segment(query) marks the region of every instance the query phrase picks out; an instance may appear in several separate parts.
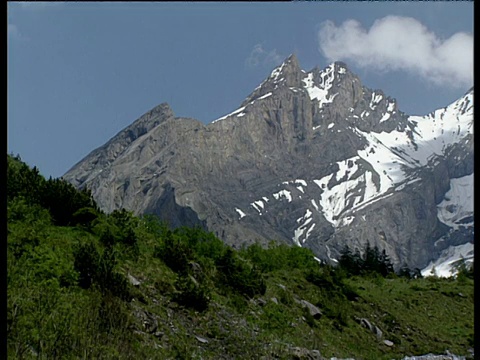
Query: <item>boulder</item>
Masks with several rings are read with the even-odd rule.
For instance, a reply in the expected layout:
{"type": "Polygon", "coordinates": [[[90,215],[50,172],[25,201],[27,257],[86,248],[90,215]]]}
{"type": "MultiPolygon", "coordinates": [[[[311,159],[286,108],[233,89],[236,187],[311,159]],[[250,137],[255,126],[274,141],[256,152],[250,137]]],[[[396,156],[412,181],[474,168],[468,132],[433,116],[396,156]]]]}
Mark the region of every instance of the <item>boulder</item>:
{"type": "Polygon", "coordinates": [[[301,300],[301,302],[302,306],[308,310],[311,316],[313,316],[314,319],[320,319],[323,314],[319,308],[309,302],[305,300],[301,300]]]}

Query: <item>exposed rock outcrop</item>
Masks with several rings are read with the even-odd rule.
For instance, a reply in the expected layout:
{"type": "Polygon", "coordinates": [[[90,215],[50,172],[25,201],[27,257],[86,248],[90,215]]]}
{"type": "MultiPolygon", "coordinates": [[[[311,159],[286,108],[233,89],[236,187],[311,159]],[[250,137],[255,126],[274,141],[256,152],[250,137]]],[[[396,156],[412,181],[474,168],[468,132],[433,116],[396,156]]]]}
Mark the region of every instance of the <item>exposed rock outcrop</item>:
{"type": "Polygon", "coordinates": [[[311,248],[319,259],[335,263],[344,244],[362,249],[367,241],[385,250],[395,264],[423,268],[450,245],[473,241],[473,210],[460,195],[454,204],[444,196],[454,185],[451,179],[460,179],[473,174],[473,89],[449,106],[422,117],[406,115],[398,109],[396,101],[380,91],[366,88],[344,63],[336,62],[324,69],[302,70],[296,57],[292,55],[252,92],[237,110],[207,125],[193,119],[175,117],[167,103],[157,106],[86,157],[65,174],[64,178],[79,188],[88,187],[103,210],[109,212],[122,207],[140,214],[153,212],[174,226],[200,226],[211,231],[232,246],[259,242],[265,244],[272,240],[311,248]]]}

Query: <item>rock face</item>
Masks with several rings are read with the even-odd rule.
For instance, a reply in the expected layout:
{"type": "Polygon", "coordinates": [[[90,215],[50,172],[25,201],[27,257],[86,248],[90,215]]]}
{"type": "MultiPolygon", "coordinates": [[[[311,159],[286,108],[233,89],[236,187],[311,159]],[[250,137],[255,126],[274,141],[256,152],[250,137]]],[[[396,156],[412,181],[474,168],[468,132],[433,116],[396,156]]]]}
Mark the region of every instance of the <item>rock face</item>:
{"type": "Polygon", "coordinates": [[[167,104],[159,105],[126,128],[101,147],[93,151],[65,174],[64,178],[79,188],[88,187],[103,210],[109,212],[122,207],[139,214],[155,213],[173,225],[197,225],[212,231],[227,243],[236,246],[255,242],[266,243],[271,240],[311,248],[320,260],[335,262],[344,244],[363,249],[366,242],[385,250],[395,264],[422,268],[449,246],[473,241],[473,88],[453,104],[424,116],[409,116],[398,110],[396,102],[381,91],[366,88],[344,63],[336,62],[324,69],[302,70],[293,54],[270,74],[235,111],[206,125],[194,119],[176,117],[167,104]],[[471,187],[458,185],[472,178],[471,187]]]}

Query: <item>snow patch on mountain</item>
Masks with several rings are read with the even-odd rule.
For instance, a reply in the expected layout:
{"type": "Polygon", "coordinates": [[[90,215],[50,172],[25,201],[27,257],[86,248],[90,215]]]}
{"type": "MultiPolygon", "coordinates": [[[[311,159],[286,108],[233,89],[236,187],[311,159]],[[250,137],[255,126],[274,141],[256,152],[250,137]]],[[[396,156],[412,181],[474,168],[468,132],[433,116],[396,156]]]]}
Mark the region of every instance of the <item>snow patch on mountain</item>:
{"type": "Polygon", "coordinates": [[[212,122],[212,123],[216,123],[217,122],[225,119],[229,117],[243,112],[244,109],[245,111],[245,107],[242,107],[224,116],[213,121],[212,122]]]}
{"type": "Polygon", "coordinates": [[[292,239],[296,245],[297,244],[299,246],[307,240],[311,232],[315,226],[315,222],[307,229],[308,225],[312,222],[312,212],[308,209],[307,209],[304,215],[296,220],[297,223],[302,223],[299,227],[294,230],[294,235],[292,239]],[[306,229],[308,231],[307,232],[304,238],[302,240],[301,238],[305,232],[306,229]]]}
{"type": "Polygon", "coordinates": [[[434,155],[443,155],[448,146],[458,142],[467,135],[473,133],[473,93],[470,92],[460,99],[445,108],[437,110],[426,116],[409,116],[408,121],[412,129],[412,133],[410,137],[408,136],[407,129],[402,131],[396,130],[389,132],[372,132],[369,134],[372,140],[377,141],[382,144],[388,144],[388,147],[394,151],[408,163],[417,166],[425,166],[434,155]]]}
{"type": "Polygon", "coordinates": [[[273,194],[274,198],[277,200],[281,198],[281,197],[285,197],[288,201],[289,202],[293,201],[292,200],[291,192],[287,190],[282,190],[278,192],[273,194]]]}
{"type": "Polygon", "coordinates": [[[235,209],[239,215],[239,217],[240,215],[239,220],[246,216],[246,215],[241,209],[237,208],[235,208],[235,209]]]}
{"type": "Polygon", "coordinates": [[[373,180],[373,174],[369,171],[358,172],[359,167],[358,165],[359,155],[336,163],[339,166],[337,171],[320,179],[312,180],[322,191],[319,201],[323,214],[327,220],[335,226],[345,225],[351,222],[354,218],[342,219],[341,216],[347,208],[351,210],[369,201],[378,196],[379,192],[373,180]],[[337,184],[332,186],[328,184],[337,182],[337,184]]]}
{"type": "Polygon", "coordinates": [[[304,87],[307,91],[311,100],[315,99],[319,101],[319,107],[322,108],[324,104],[333,102],[333,101],[337,94],[330,95],[329,91],[332,87],[334,79],[335,74],[334,70],[336,65],[332,64],[320,73],[320,81],[317,87],[313,79],[314,75],[313,73],[308,73],[306,77],[301,81],[304,83],[304,87]]]}
{"type": "Polygon", "coordinates": [[[473,211],[474,201],[473,197],[474,183],[473,174],[450,180],[450,190],[445,195],[444,199],[437,207],[437,215],[439,220],[443,223],[457,230],[461,226],[473,226],[473,211]]]}
{"type": "Polygon", "coordinates": [[[464,260],[467,267],[474,262],[474,243],[467,243],[456,246],[451,246],[443,251],[436,261],[432,262],[426,267],[421,272],[423,276],[430,276],[435,275],[441,277],[450,277],[456,275],[459,266],[464,260]]]}

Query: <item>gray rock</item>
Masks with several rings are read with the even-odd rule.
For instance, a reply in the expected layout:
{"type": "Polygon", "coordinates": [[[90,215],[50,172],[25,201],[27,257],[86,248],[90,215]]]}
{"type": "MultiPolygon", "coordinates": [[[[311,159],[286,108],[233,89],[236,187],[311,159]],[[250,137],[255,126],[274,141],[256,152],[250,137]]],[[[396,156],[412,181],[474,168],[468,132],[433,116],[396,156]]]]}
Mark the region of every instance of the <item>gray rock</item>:
{"type": "MultiPolygon", "coordinates": [[[[339,257],[343,245],[363,249],[367,241],[385,251],[397,267],[405,263],[411,268],[423,268],[447,247],[473,241],[473,226],[464,226],[454,231],[437,219],[437,204],[442,201],[450,186],[450,179],[473,174],[473,135],[469,134],[446,147],[426,165],[420,165],[406,155],[403,148],[388,148],[388,154],[400,161],[406,160],[408,181],[381,194],[381,198],[352,211],[353,205],[373,191],[378,191],[395,172],[394,168],[377,169],[373,154],[381,148],[367,138],[372,134],[397,132],[409,141],[405,146],[418,149],[415,121],[399,110],[396,101],[380,91],[366,88],[344,63],[337,62],[326,68],[303,72],[295,56],[291,56],[248,96],[237,111],[218,121],[205,125],[195,119],[176,117],[168,104],[162,104],[152,109],[72,167],[63,177],[77,187],[90,189],[100,208],[108,213],[121,207],[138,214],[153,213],[173,226],[199,226],[214,233],[228,244],[237,247],[257,241],[266,245],[271,239],[291,245],[297,244],[311,249],[320,260],[330,262],[339,257]],[[331,209],[319,207],[319,201],[326,190],[345,189],[339,195],[346,207],[333,217],[331,209]],[[328,93],[325,99],[311,98],[306,84],[314,85],[328,93]],[[372,155],[360,157],[362,151],[372,155]],[[354,188],[346,185],[356,183],[354,188]]],[[[466,96],[450,108],[458,115],[474,113],[466,96]]],[[[440,112],[430,120],[442,121],[440,112]]]]}
{"type": "Polygon", "coordinates": [[[377,339],[381,339],[383,335],[383,333],[381,329],[377,326],[375,324],[373,331],[377,338],[377,339]]]}
{"type": "Polygon", "coordinates": [[[127,275],[127,276],[130,283],[131,284],[136,287],[139,287],[141,283],[139,280],[130,274],[127,275]]]}
{"type": "Polygon", "coordinates": [[[313,318],[318,320],[319,319],[321,318],[322,314],[321,310],[317,307],[309,302],[305,300],[301,300],[301,303],[303,307],[307,308],[307,309],[309,313],[313,318]]]}
{"type": "Polygon", "coordinates": [[[383,341],[384,344],[389,347],[391,347],[395,344],[391,341],[386,339],[386,340],[383,341]]]}
{"type": "Polygon", "coordinates": [[[267,304],[267,301],[261,298],[259,298],[256,300],[256,304],[263,307],[264,306],[267,304]]]}
{"type": "Polygon", "coordinates": [[[317,350],[310,350],[305,348],[297,347],[290,347],[288,350],[289,354],[294,358],[292,359],[302,359],[321,360],[322,358],[319,351],[317,350]]]}
{"type": "Polygon", "coordinates": [[[144,310],[139,307],[135,307],[133,311],[133,314],[136,319],[142,324],[142,328],[146,333],[150,333],[151,334],[156,333],[156,332],[158,328],[158,321],[155,315],[149,312],[144,310]]]}
{"type": "Polygon", "coordinates": [[[204,338],[197,335],[195,335],[195,338],[200,342],[205,344],[208,343],[208,340],[204,338]]]}

